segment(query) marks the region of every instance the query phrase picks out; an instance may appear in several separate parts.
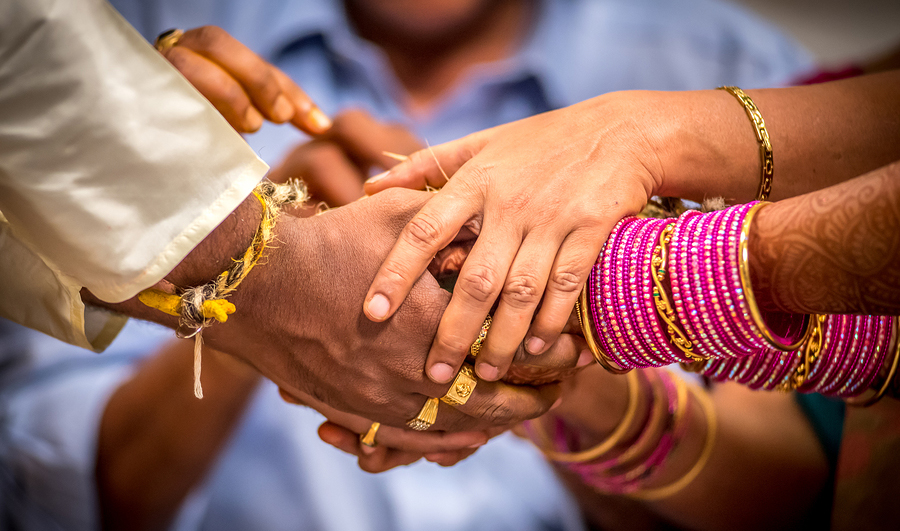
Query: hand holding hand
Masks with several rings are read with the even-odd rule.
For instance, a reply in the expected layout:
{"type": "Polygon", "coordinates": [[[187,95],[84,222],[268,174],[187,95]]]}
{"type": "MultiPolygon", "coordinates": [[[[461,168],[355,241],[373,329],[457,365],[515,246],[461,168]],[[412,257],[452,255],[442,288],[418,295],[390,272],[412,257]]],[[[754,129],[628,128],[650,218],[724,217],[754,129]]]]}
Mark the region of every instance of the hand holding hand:
{"type": "Polygon", "coordinates": [[[640,115],[650,111],[635,104],[635,100],[612,93],[571,107],[497,127],[412,155],[408,161],[367,182],[366,191],[374,194],[394,185],[421,188],[427,185],[444,188],[415,215],[382,265],[365,298],[365,315],[377,322],[392,316],[413,284],[439,250],[448,245],[466,224],[480,234],[460,273],[452,299],[442,319],[425,368],[434,382],[449,382],[460,366],[470,343],[491,307],[497,302],[492,331],[478,359],[477,373],[486,380],[497,380],[505,374],[516,349],[525,336],[528,352],[539,355],[552,345],[567,322],[579,292],[611,228],[621,217],[637,213],[659,186],[661,174],[648,132],[638,127],[640,115]]]}

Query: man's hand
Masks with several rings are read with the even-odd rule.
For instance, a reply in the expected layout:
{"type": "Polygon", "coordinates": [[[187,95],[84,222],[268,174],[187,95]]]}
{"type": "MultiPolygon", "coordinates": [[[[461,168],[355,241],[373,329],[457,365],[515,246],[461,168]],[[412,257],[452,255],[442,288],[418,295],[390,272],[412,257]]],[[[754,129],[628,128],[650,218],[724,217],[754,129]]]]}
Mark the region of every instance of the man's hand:
{"type": "Polygon", "coordinates": [[[220,28],[213,26],[205,26],[185,32],[176,45],[165,51],[164,55],[216,108],[238,132],[247,133],[256,131],[262,126],[264,118],[275,123],[290,122],[310,135],[318,135],[328,130],[332,122],[311,100],[301,88],[279,69],[268,63],[220,28]]]}
{"type": "Polygon", "coordinates": [[[387,156],[385,152],[407,156],[423,147],[416,137],[400,125],[380,123],[363,110],[350,110],[342,113],[335,117],[333,125],[329,131],[306,143],[300,145],[288,154],[284,161],[270,172],[269,179],[275,182],[283,182],[291,178],[303,178],[314,202],[323,202],[330,207],[340,207],[364,196],[363,183],[374,171],[382,171],[397,165],[398,159],[387,156]]]}
{"type": "MultiPolygon", "coordinates": [[[[280,245],[269,253],[265,263],[256,267],[231,298],[238,310],[224,324],[213,325],[204,332],[204,337],[212,347],[242,357],[292,395],[306,394],[335,409],[401,428],[417,414],[429,397],[442,397],[450,386],[431,382],[423,372],[425,356],[449,296],[428,273],[422,276],[393,317],[379,324],[362,317],[360,310],[366,287],[404,226],[432,195],[397,189],[308,219],[283,216],[276,229],[280,245]]],[[[542,414],[556,401],[558,390],[555,384],[536,387],[481,381],[466,404],[455,408],[442,403],[433,430],[471,431],[506,425],[542,414]]],[[[578,361],[578,351],[548,357],[540,362],[560,368],[571,367],[578,361]]]]}

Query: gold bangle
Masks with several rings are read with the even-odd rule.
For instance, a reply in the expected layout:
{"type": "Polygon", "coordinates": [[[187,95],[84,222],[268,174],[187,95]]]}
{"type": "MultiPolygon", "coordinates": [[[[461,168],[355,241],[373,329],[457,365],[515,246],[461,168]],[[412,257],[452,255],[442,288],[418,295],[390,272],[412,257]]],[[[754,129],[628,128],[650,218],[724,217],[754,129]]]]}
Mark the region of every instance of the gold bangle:
{"type": "Polygon", "coordinates": [[[717,88],[728,92],[738,99],[752,123],[759,146],[761,165],[761,177],[756,199],[762,201],[767,200],[770,194],[773,180],[774,167],[773,152],[769,135],[764,121],[758,108],[749,96],[737,86],[723,86],[717,88]]]}
{"type": "MultiPolygon", "coordinates": [[[[578,452],[559,452],[542,448],[540,449],[548,459],[562,463],[575,463],[591,461],[601,456],[611,450],[620,443],[629,430],[638,410],[640,389],[638,379],[638,373],[630,372],[625,376],[628,389],[628,400],[625,413],[611,434],[602,442],[587,450],[578,452]]],[[[548,442],[546,435],[540,423],[535,421],[535,427],[544,442],[548,442]]]]}
{"type": "Polygon", "coordinates": [[[674,225],[670,224],[660,234],[658,246],[654,248],[651,257],[651,277],[654,283],[653,296],[656,310],[659,317],[667,326],[667,332],[673,345],[680,350],[692,361],[704,361],[706,357],[696,354],[692,349],[693,345],[686,335],[676,323],[677,317],[673,306],[669,301],[662,283],[666,276],[667,252],[667,247],[671,239],[671,235],[674,225]]]}
{"type": "Polygon", "coordinates": [[[788,344],[778,341],[772,331],[766,324],[763,318],[762,313],[755,299],[750,280],[748,249],[750,228],[755,215],[764,207],[771,203],[761,202],[750,208],[744,220],[740,236],[738,254],[740,280],[744,298],[749,308],[753,320],[760,334],[769,346],[775,349],[788,352],[796,350],[808,339],[812,329],[810,315],[804,315],[805,325],[805,331],[796,342],[788,344]]]}
{"type": "Polygon", "coordinates": [[[863,400],[845,400],[845,403],[857,407],[868,407],[878,402],[884,396],[891,384],[896,374],[900,360],[900,316],[895,318],[894,343],[892,350],[894,351],[894,357],[889,371],[882,385],[876,393],[870,398],[863,400]]]}
{"type": "Polygon", "coordinates": [[[670,484],[664,486],[636,491],[629,495],[633,498],[650,501],[671,497],[685,488],[702,472],[709,460],[713,449],[717,430],[717,418],[714,404],[708,394],[695,391],[693,386],[688,390],[698,401],[704,411],[707,422],[707,431],[705,443],[700,455],[692,467],[681,477],[670,484]]]}
{"type": "Polygon", "coordinates": [[[593,325],[588,312],[589,305],[588,300],[588,288],[586,283],[576,301],[576,314],[585,340],[594,358],[604,369],[614,374],[625,374],[630,372],[631,368],[623,369],[610,359],[598,343],[593,329],[593,325]]]}

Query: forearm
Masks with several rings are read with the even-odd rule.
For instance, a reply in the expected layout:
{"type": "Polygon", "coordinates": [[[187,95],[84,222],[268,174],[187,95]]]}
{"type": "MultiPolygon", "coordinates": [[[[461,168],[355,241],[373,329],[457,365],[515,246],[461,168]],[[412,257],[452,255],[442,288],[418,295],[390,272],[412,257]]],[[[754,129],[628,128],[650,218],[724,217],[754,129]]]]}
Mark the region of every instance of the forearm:
{"type": "MultiPolygon", "coordinates": [[[[770,198],[776,200],[796,196],[833,185],[875,169],[900,158],[900,82],[900,71],[812,86],[746,91],[762,113],[772,143],[774,160],[774,181],[770,198]]],[[[651,142],[659,146],[657,154],[662,167],[657,194],[698,200],[720,196],[735,202],[746,202],[754,199],[759,185],[761,165],[758,144],[753,127],[740,103],[726,91],[698,91],[694,92],[664,93],[650,99],[648,109],[641,112],[653,114],[656,127],[648,129],[651,142]]]]}
{"type": "Polygon", "coordinates": [[[96,474],[101,512],[105,529],[164,529],[191,489],[201,481],[235,427],[259,379],[255,371],[226,355],[206,349],[204,360],[204,389],[208,396],[198,401],[190,392],[192,343],[188,341],[174,342],[140,368],[135,377],[124,384],[113,394],[104,413],[99,436],[96,474]]]}
{"type": "Polygon", "coordinates": [[[761,210],[751,228],[749,250],[752,284],[759,303],[767,307],[802,313],[900,315],[900,163],[894,163],[863,176],[823,190],[775,203],[761,210]]]}

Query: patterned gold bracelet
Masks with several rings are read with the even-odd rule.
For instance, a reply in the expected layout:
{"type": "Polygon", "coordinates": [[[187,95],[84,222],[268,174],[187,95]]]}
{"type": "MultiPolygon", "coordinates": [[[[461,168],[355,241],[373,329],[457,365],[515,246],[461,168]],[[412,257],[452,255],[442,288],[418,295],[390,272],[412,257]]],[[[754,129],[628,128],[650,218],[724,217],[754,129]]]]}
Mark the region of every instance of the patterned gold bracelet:
{"type": "Polygon", "coordinates": [[[717,89],[726,91],[733,95],[742,105],[754,128],[759,147],[761,162],[761,176],[759,188],[757,194],[757,200],[762,201],[767,200],[770,194],[773,180],[774,165],[771,141],[763,118],[758,108],[749,96],[737,86],[722,86],[717,89]]]}

